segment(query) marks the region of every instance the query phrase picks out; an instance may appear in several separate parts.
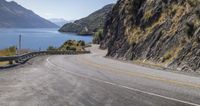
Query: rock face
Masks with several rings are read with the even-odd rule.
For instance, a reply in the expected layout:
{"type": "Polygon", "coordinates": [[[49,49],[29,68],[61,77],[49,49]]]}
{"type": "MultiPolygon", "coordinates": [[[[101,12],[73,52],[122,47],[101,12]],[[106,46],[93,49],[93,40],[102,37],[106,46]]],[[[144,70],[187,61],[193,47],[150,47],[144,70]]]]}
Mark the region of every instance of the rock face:
{"type": "Polygon", "coordinates": [[[200,72],[200,0],[119,0],[117,4],[114,6],[113,11],[109,13],[105,26],[104,31],[104,37],[100,44],[102,49],[108,48],[108,52],[107,56],[111,56],[117,58],[129,60],[139,61],[157,64],[174,69],[182,70],[187,71],[193,71],[200,72]]]}
{"type": "Polygon", "coordinates": [[[93,32],[95,32],[100,29],[103,29],[104,24],[105,20],[105,19],[107,15],[111,10],[114,5],[115,4],[110,4],[108,5],[107,5],[101,9],[91,14],[87,17],[83,18],[79,20],[77,20],[73,23],[68,23],[63,26],[59,31],[62,32],[71,32],[81,34],[93,34],[93,32]]]}
{"type": "Polygon", "coordinates": [[[45,19],[42,18],[31,11],[26,9],[23,7],[19,5],[15,2],[14,1],[10,2],[8,2],[4,0],[0,0],[0,28],[53,28],[58,27],[58,26],[45,19]]]}

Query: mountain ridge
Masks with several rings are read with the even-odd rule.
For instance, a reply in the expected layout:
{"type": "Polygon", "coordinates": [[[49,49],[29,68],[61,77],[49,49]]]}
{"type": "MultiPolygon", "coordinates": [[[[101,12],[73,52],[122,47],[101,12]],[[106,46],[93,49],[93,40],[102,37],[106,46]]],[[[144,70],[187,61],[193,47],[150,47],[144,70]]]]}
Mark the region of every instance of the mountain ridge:
{"type": "Polygon", "coordinates": [[[0,13],[1,11],[0,18],[0,27],[3,28],[53,28],[58,27],[58,26],[43,18],[36,14],[32,11],[25,8],[13,1],[9,2],[8,2],[4,0],[0,0],[0,13]]]}
{"type": "Polygon", "coordinates": [[[92,34],[100,29],[103,29],[104,23],[104,21],[107,15],[114,5],[115,4],[110,4],[108,5],[107,5],[100,9],[92,13],[86,17],[79,20],[77,20],[72,23],[68,23],[64,25],[64,26],[59,29],[60,32],[71,32],[81,34],[92,34]]]}

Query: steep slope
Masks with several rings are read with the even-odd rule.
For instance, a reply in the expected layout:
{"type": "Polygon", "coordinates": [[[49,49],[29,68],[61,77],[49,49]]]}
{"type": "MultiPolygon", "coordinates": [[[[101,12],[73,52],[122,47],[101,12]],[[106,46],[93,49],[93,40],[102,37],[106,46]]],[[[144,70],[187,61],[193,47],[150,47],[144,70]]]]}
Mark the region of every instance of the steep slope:
{"type": "Polygon", "coordinates": [[[73,23],[68,23],[63,26],[59,31],[62,32],[72,32],[80,34],[93,34],[93,32],[95,32],[99,29],[103,29],[104,23],[105,18],[107,15],[111,10],[114,4],[111,4],[107,5],[101,9],[93,13],[86,17],[79,20],[77,20],[73,23]]]}
{"type": "Polygon", "coordinates": [[[100,44],[102,49],[108,48],[108,55],[113,57],[118,58],[143,62],[153,64],[157,64],[174,69],[182,70],[187,71],[193,71],[200,72],[200,0],[119,0],[117,4],[114,6],[113,11],[109,13],[105,26],[104,31],[104,37],[100,44]]]}
{"type": "Polygon", "coordinates": [[[19,5],[15,2],[8,2],[4,0],[0,0],[0,27],[3,28],[49,28],[58,27],[58,26],[42,18],[31,11],[26,9],[23,7],[19,5]]]}

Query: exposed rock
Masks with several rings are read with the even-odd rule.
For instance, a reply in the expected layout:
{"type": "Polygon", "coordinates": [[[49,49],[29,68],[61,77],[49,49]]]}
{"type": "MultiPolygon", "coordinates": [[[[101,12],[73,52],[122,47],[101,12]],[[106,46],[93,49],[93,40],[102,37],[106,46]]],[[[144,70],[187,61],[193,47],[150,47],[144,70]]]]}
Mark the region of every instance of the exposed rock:
{"type": "Polygon", "coordinates": [[[145,61],[149,61],[163,65],[173,69],[180,69],[186,71],[195,71],[200,72],[200,0],[119,0],[117,4],[114,6],[113,11],[108,14],[107,20],[105,24],[104,33],[104,37],[100,44],[102,49],[108,48],[107,56],[130,60],[145,61]]]}

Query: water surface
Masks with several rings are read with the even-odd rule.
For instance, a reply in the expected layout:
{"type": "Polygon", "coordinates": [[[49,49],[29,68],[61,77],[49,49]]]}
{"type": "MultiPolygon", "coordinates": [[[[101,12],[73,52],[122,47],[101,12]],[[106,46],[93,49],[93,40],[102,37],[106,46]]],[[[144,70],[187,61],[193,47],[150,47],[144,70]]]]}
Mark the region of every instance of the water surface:
{"type": "Polygon", "coordinates": [[[76,34],[72,33],[61,33],[56,30],[59,30],[54,28],[52,29],[43,28],[41,29],[0,29],[0,49],[3,49],[12,46],[18,46],[19,39],[19,35],[23,36],[22,37],[22,49],[26,49],[37,50],[42,49],[40,50],[45,50],[50,46],[58,47],[63,44],[66,40],[83,40],[88,43],[92,41],[92,37],[90,36],[80,36],[76,34]]]}

